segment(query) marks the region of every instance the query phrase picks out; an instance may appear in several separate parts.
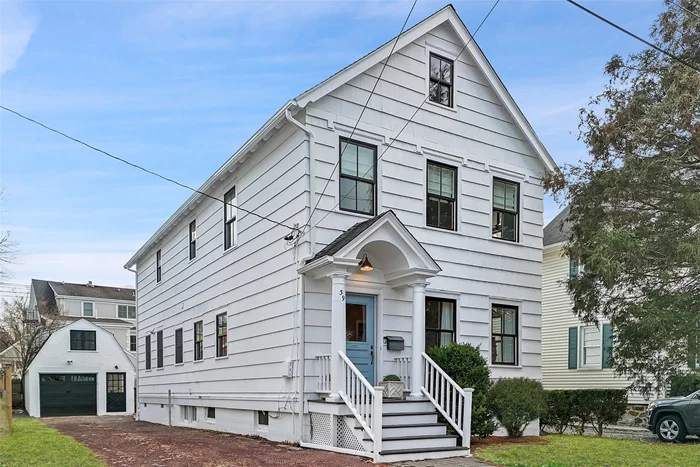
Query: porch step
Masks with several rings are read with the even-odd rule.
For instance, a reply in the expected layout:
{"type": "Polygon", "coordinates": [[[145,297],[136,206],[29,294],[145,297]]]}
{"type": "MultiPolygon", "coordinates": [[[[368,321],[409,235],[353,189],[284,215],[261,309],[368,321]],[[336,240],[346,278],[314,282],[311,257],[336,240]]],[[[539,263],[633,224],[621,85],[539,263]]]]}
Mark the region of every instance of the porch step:
{"type": "Polygon", "coordinates": [[[383,414],[382,419],[382,426],[412,425],[419,424],[428,424],[437,423],[437,412],[433,409],[432,411],[414,412],[388,413],[383,414]]]}
{"type": "Polygon", "coordinates": [[[457,436],[453,435],[419,435],[417,436],[395,437],[382,437],[382,444],[383,450],[399,450],[404,449],[411,450],[420,449],[453,448],[457,447],[457,436]]]}
{"type": "Polygon", "coordinates": [[[447,432],[447,425],[439,423],[427,423],[423,424],[403,425],[383,425],[382,430],[383,436],[388,437],[417,436],[415,435],[445,435],[447,432]]]}
{"type": "Polygon", "coordinates": [[[401,449],[383,450],[380,452],[381,462],[386,462],[388,463],[414,460],[431,459],[437,459],[454,457],[469,456],[470,452],[469,448],[457,447],[446,447],[444,448],[433,448],[411,449],[401,449]]]}
{"type": "Polygon", "coordinates": [[[392,401],[384,400],[382,405],[383,413],[385,414],[409,413],[434,411],[434,407],[431,402],[419,400],[413,401],[392,401]]]}

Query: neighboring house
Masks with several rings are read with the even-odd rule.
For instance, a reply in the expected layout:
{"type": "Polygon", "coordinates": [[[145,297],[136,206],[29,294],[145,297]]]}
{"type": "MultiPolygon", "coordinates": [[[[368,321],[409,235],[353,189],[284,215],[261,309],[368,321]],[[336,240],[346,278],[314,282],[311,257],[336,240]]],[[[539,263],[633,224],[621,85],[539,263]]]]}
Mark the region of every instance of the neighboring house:
{"type": "Polygon", "coordinates": [[[17,349],[17,344],[13,344],[8,347],[2,351],[0,351],[0,367],[9,364],[13,364],[13,377],[20,377],[20,370],[17,363],[20,359],[20,354],[17,349]]]}
{"type": "MultiPolygon", "coordinates": [[[[542,289],[542,380],[544,389],[627,388],[631,383],[627,378],[616,376],[608,358],[613,351],[613,327],[601,316],[599,326],[584,324],[573,312],[573,305],[564,283],[570,276],[578,274],[582,267],[563,253],[563,248],[570,235],[571,226],[567,219],[569,211],[568,206],[552,220],[544,229],[544,237],[542,289]]],[[[628,395],[629,404],[637,406],[646,404],[649,399],[636,392],[630,391],[628,395]]],[[[630,407],[631,411],[639,411],[643,407],[630,407]]]]}
{"type": "Polygon", "coordinates": [[[36,319],[49,317],[58,310],[66,324],[49,337],[28,368],[25,384],[25,405],[31,416],[133,413],[134,408],[136,329],[136,306],[134,289],[94,285],[91,281],[86,284],[77,284],[32,279],[29,306],[31,316],[36,319]]]}
{"type": "MultiPolygon", "coordinates": [[[[136,266],[139,340],[138,345],[139,417],[145,421],[257,435],[276,440],[299,441],[305,446],[356,453],[384,461],[468,454],[470,420],[461,416],[470,395],[452,386],[423,354],[424,348],[456,342],[479,345],[494,377],[541,377],[540,321],[543,202],[542,175],[557,167],[452,7],[448,6],[403,33],[390,57],[394,39],[286,104],[183,205],[124,266],[136,266]],[[406,384],[410,402],[383,404],[383,413],[369,414],[381,406],[374,386],[390,373],[398,374],[406,384]],[[438,421],[436,405],[466,441],[461,447],[438,421]],[[386,59],[388,64],[359,124],[357,120],[386,59]],[[405,131],[396,135],[424,100],[425,104],[405,131]],[[299,228],[295,231],[258,216],[299,228]]],[[[535,423],[528,433],[539,433],[535,423]]]]}

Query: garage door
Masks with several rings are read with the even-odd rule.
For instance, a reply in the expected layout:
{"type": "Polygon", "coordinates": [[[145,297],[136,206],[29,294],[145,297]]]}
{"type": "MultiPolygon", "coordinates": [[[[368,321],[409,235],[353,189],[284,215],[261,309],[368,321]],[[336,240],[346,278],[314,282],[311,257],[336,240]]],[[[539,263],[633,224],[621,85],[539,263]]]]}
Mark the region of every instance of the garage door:
{"type": "Polygon", "coordinates": [[[96,374],[41,374],[40,379],[40,408],[42,417],[55,416],[86,415],[97,415],[96,374]]]}

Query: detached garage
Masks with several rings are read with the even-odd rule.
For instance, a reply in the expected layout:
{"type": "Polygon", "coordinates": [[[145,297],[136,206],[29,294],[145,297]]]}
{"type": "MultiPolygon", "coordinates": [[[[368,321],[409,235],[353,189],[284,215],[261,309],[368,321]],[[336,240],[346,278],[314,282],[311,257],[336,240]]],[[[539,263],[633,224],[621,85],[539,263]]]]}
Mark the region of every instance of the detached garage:
{"type": "Polygon", "coordinates": [[[131,361],[113,334],[85,320],[81,319],[65,326],[51,335],[29,367],[26,378],[25,391],[25,405],[30,416],[37,417],[118,414],[132,414],[134,405],[133,396],[135,370],[131,361]]]}

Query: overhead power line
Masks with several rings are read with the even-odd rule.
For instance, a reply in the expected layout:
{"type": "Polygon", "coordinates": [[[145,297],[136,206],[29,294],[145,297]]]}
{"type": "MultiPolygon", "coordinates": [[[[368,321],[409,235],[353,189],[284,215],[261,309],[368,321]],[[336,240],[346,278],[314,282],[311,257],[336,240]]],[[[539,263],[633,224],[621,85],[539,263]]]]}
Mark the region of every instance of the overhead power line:
{"type": "MultiPolygon", "coordinates": [[[[0,108],[19,117],[42,127],[50,131],[91,149],[118,161],[166,181],[219,202],[226,204],[223,200],[187,185],[122,158],[83,141],[22,114],[19,112],[4,106],[0,105],[0,108]]],[[[236,209],[286,228],[291,230],[295,230],[295,228],[282,223],[236,205],[236,209]]],[[[301,141],[298,145],[293,148],[288,154],[292,152],[302,145],[305,141],[301,141]]]]}
{"type": "MultiPolygon", "coordinates": [[[[397,135],[392,138],[388,146],[381,153],[363,176],[363,178],[372,171],[378,162],[398,138],[404,130],[417,114],[428,100],[431,93],[429,89],[427,96],[397,134],[397,135]]],[[[454,59],[454,63],[456,63],[462,54],[473,40],[474,37],[479,31],[501,0],[496,0],[491,8],[459,53],[454,59]]],[[[305,234],[310,232],[317,226],[332,212],[338,207],[343,200],[348,196],[350,191],[343,196],[333,208],[326,212],[326,214],[307,231],[302,230],[300,238],[305,234]]]]}
{"type": "Polygon", "coordinates": [[[622,32],[634,38],[661,53],[680,63],[681,63],[698,72],[700,72],[700,68],[694,65],[672,53],[665,50],[650,42],[596,13],[573,0],[565,0],[569,3],[622,32]]]}
{"type": "MultiPolygon", "coordinates": [[[[415,7],[417,0],[414,0],[411,8],[393,45],[388,57],[385,61],[381,70],[369,95],[353,128],[349,138],[352,138],[367,107],[373,94],[374,93],[391,56],[392,55],[399,40],[415,7]]],[[[329,185],[329,183],[338,167],[344,153],[347,150],[348,144],[343,149],[330,175],[327,180],[323,190],[309,216],[308,223],[303,226],[302,230],[309,226],[313,215],[317,208],[329,185]]]]}

